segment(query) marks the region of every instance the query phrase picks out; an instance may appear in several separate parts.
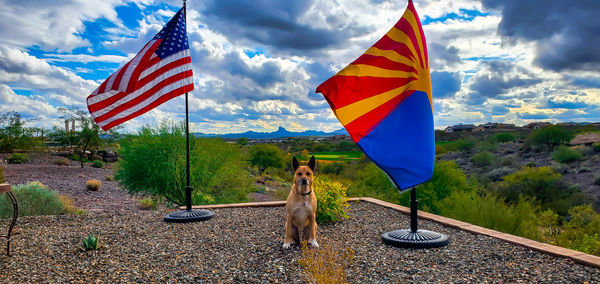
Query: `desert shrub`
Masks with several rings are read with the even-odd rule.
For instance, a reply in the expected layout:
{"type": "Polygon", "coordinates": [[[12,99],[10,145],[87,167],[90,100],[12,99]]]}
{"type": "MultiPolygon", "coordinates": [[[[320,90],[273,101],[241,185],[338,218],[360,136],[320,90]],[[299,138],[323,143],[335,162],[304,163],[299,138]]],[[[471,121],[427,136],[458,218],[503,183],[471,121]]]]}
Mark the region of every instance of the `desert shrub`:
{"type": "Polygon", "coordinates": [[[476,166],[481,167],[487,166],[491,164],[494,159],[494,155],[487,151],[483,151],[473,156],[471,160],[476,166]]]}
{"type": "Polygon", "coordinates": [[[600,187],[600,175],[596,177],[594,181],[595,186],[596,185],[599,185],[600,187]]]}
{"type": "Polygon", "coordinates": [[[317,199],[317,214],[316,219],[319,224],[338,221],[342,218],[348,218],[346,211],[349,206],[347,203],[347,192],[348,188],[339,182],[333,182],[324,180],[321,177],[314,182],[313,188],[317,199]]]}
{"type": "Polygon", "coordinates": [[[159,201],[157,198],[153,198],[147,197],[149,198],[144,198],[139,200],[138,205],[141,209],[146,210],[156,210],[158,206],[159,201]]]}
{"type": "Polygon", "coordinates": [[[552,125],[535,130],[529,135],[527,139],[531,142],[532,145],[543,145],[547,147],[549,151],[553,151],[554,147],[561,145],[571,140],[572,134],[560,126],[552,125]]]}
{"type": "Polygon", "coordinates": [[[257,167],[260,175],[268,168],[282,168],[285,166],[284,163],[285,158],[282,150],[276,146],[268,144],[254,144],[250,149],[250,157],[249,161],[252,165],[257,167]]]}
{"type": "Polygon", "coordinates": [[[505,167],[500,167],[502,168],[497,168],[492,170],[485,175],[488,178],[493,181],[500,181],[504,178],[503,177],[515,172],[515,170],[511,168],[505,167]]]}
{"type": "Polygon", "coordinates": [[[98,248],[99,241],[99,237],[95,235],[89,234],[88,237],[84,238],[82,242],[82,244],[83,248],[87,251],[92,250],[97,250],[98,248]]]}
{"type": "Polygon", "coordinates": [[[500,164],[503,166],[511,166],[515,165],[515,161],[512,157],[508,157],[508,158],[503,159],[500,164]]]}
{"type": "Polygon", "coordinates": [[[582,157],[582,153],[577,150],[564,146],[560,146],[559,148],[555,150],[552,154],[552,159],[556,161],[561,163],[565,163],[580,160],[582,157]]]}
{"type": "Polygon", "coordinates": [[[330,163],[320,164],[322,166],[318,167],[320,173],[325,174],[330,174],[339,175],[342,171],[344,168],[346,164],[343,162],[334,162],[330,163]]]}
{"type": "Polygon", "coordinates": [[[466,138],[468,139],[462,139],[458,140],[455,142],[458,149],[459,150],[465,152],[471,152],[476,146],[476,142],[475,140],[471,138],[466,138]]]}
{"type": "Polygon", "coordinates": [[[438,154],[443,154],[449,152],[457,151],[458,150],[458,146],[456,142],[457,141],[444,141],[440,142],[436,142],[435,149],[435,153],[438,154]]]}
{"type": "Polygon", "coordinates": [[[536,164],[533,162],[528,162],[526,165],[526,167],[532,168],[536,167],[536,164]]]}
{"type": "Polygon", "coordinates": [[[600,237],[600,215],[593,209],[591,205],[588,204],[574,207],[569,210],[569,220],[563,225],[563,229],[557,237],[557,243],[558,245],[582,251],[582,252],[600,255],[600,237]]]}
{"type": "Polygon", "coordinates": [[[86,188],[91,191],[97,191],[100,189],[101,185],[101,181],[95,179],[91,179],[86,182],[86,188]]]}
{"type": "Polygon", "coordinates": [[[109,175],[105,177],[105,180],[110,181],[114,181],[114,176],[113,175],[109,175]]]}
{"type": "Polygon", "coordinates": [[[297,261],[304,269],[305,274],[309,283],[328,284],[336,284],[347,283],[345,269],[348,266],[352,264],[355,252],[349,248],[342,251],[335,251],[324,244],[320,249],[308,249],[306,242],[302,242],[302,257],[297,261]]]}
{"type": "Polygon", "coordinates": [[[14,153],[10,155],[7,158],[8,163],[13,164],[21,164],[26,162],[29,161],[29,158],[27,154],[21,153],[14,153]]]}
{"type": "Polygon", "coordinates": [[[59,195],[59,199],[65,209],[65,213],[69,214],[80,215],[84,215],[88,213],[84,210],[80,208],[74,206],[74,201],[72,197],[64,195],[59,195]]]}
{"type": "Polygon", "coordinates": [[[473,224],[511,234],[522,236],[533,239],[539,238],[539,232],[537,228],[537,212],[538,208],[530,199],[522,198],[512,204],[507,204],[500,198],[490,193],[482,194],[472,189],[472,191],[454,191],[446,198],[438,203],[438,207],[441,215],[473,224]]]}
{"type": "Polygon", "coordinates": [[[578,173],[584,173],[591,172],[591,169],[587,167],[581,167],[578,171],[578,173]]]}
{"type": "MultiPolygon", "coordinates": [[[[115,179],[131,193],[142,193],[165,198],[167,202],[181,205],[185,203],[186,169],[185,132],[183,126],[170,126],[164,125],[157,129],[143,128],[138,135],[129,137],[121,141],[121,148],[119,153],[123,159],[118,162],[118,167],[115,174],[115,179]]],[[[250,182],[249,173],[245,171],[246,159],[239,146],[227,143],[220,139],[214,138],[191,139],[190,140],[190,184],[193,189],[192,202],[196,204],[243,202],[247,200],[247,194],[250,190],[250,182]]]]}
{"type": "Polygon", "coordinates": [[[512,142],[516,139],[514,135],[510,133],[499,133],[495,135],[493,140],[500,143],[512,142]]]}
{"type": "Polygon", "coordinates": [[[595,152],[600,152],[600,143],[596,142],[597,143],[593,143],[592,147],[595,152]]]}
{"type": "Polygon", "coordinates": [[[554,171],[561,174],[564,174],[569,172],[569,166],[565,165],[565,164],[552,161],[550,166],[552,169],[554,171]]]}
{"type": "Polygon", "coordinates": [[[355,197],[372,197],[394,203],[398,203],[400,196],[398,189],[393,184],[386,174],[373,163],[369,163],[363,166],[359,163],[354,164],[343,171],[343,175],[352,181],[348,189],[348,196],[355,197]]]}
{"type": "Polygon", "coordinates": [[[308,161],[310,158],[308,151],[305,148],[301,153],[299,159],[303,161],[308,161]]]}
{"type": "Polygon", "coordinates": [[[103,162],[99,160],[95,160],[91,163],[91,167],[98,168],[103,168],[104,166],[104,162],[103,162]]]}
{"type": "MultiPolygon", "coordinates": [[[[58,193],[49,189],[39,182],[35,181],[24,185],[16,185],[12,186],[12,191],[18,201],[19,207],[19,216],[55,215],[67,213],[68,210],[62,202],[58,193]]],[[[10,218],[13,214],[13,206],[9,199],[7,198],[0,197],[0,218],[10,218]]]]}
{"type": "MultiPolygon", "coordinates": [[[[421,209],[436,214],[440,213],[437,202],[445,198],[455,191],[461,191],[470,190],[470,187],[467,182],[466,175],[458,168],[457,164],[451,161],[440,161],[435,164],[434,171],[431,179],[425,183],[416,187],[417,191],[417,197],[421,209]]],[[[410,193],[403,193],[400,197],[400,203],[406,206],[410,206],[410,193]]]]}
{"type": "Polygon", "coordinates": [[[70,165],[70,163],[69,159],[65,158],[58,158],[60,159],[56,159],[54,162],[55,165],[66,166],[70,165]]]}
{"type": "Polygon", "coordinates": [[[561,174],[555,172],[549,167],[542,167],[536,168],[524,167],[524,168],[509,175],[505,176],[503,181],[496,184],[494,191],[508,203],[517,203],[524,196],[535,199],[540,202],[542,209],[551,209],[560,215],[565,216],[571,207],[583,204],[586,198],[579,188],[574,186],[569,187],[561,181],[561,174]]]}

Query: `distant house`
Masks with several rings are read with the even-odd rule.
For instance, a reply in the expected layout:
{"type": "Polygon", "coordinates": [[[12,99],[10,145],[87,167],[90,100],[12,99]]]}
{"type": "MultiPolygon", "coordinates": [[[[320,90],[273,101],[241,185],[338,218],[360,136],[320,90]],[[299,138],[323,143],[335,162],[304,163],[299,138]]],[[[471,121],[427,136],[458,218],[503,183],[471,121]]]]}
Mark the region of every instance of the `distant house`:
{"type": "Polygon", "coordinates": [[[347,135],[333,135],[335,136],[330,136],[329,139],[331,141],[335,141],[350,140],[350,137],[347,135]]]}
{"type": "Polygon", "coordinates": [[[472,132],[481,132],[485,131],[485,128],[481,126],[478,126],[474,128],[473,127],[472,132]]]}
{"type": "Polygon", "coordinates": [[[456,132],[471,132],[476,128],[475,125],[471,124],[460,124],[458,125],[450,126],[445,129],[445,132],[449,133],[456,132]]]}
{"type": "Polygon", "coordinates": [[[479,125],[479,127],[481,127],[487,130],[497,128],[499,124],[500,123],[495,123],[487,122],[489,123],[479,125]]]}
{"type": "Polygon", "coordinates": [[[552,123],[546,122],[533,122],[523,126],[523,128],[528,129],[537,129],[552,125],[552,123]]]}

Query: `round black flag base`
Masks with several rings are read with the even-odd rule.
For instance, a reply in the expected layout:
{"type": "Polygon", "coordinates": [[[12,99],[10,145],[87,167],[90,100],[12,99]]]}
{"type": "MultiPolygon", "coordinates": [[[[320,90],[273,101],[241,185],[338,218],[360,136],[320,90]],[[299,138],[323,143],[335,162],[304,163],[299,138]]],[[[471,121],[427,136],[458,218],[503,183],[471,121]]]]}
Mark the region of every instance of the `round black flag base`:
{"type": "Polygon", "coordinates": [[[381,236],[384,243],[398,247],[409,248],[434,248],[446,246],[448,243],[448,238],[446,235],[426,230],[418,230],[414,232],[408,229],[403,229],[385,233],[381,236]]]}
{"type": "Polygon", "coordinates": [[[205,221],[214,217],[214,213],[210,211],[201,209],[194,209],[190,210],[182,210],[173,212],[163,218],[165,222],[180,223],[188,223],[192,222],[205,221]]]}

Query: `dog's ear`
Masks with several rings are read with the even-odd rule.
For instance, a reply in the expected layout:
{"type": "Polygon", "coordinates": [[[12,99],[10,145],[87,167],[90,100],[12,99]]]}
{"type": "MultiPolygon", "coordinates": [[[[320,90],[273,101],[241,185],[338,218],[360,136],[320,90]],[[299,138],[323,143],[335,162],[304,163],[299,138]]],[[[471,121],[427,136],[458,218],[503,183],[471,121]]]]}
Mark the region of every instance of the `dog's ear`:
{"type": "Polygon", "coordinates": [[[298,169],[300,165],[298,161],[295,156],[293,156],[292,163],[292,168],[294,172],[298,169]]]}
{"type": "Polygon", "coordinates": [[[316,164],[315,158],[316,157],[312,156],[308,163],[308,167],[312,170],[310,171],[314,171],[315,169],[315,162],[316,164]]]}

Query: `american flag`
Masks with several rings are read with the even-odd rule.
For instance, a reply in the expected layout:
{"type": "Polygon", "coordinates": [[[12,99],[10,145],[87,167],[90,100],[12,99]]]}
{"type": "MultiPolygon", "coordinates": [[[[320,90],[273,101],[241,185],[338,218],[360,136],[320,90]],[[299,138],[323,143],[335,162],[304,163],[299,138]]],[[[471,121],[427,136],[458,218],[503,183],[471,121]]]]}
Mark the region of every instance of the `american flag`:
{"type": "Polygon", "coordinates": [[[192,68],[188,40],[186,33],[185,11],[183,7],[175,15],[152,40],[148,42],[140,52],[130,61],[113,74],[94,91],[87,99],[87,106],[94,121],[105,131],[145,113],[171,99],[194,89],[192,68]]]}

